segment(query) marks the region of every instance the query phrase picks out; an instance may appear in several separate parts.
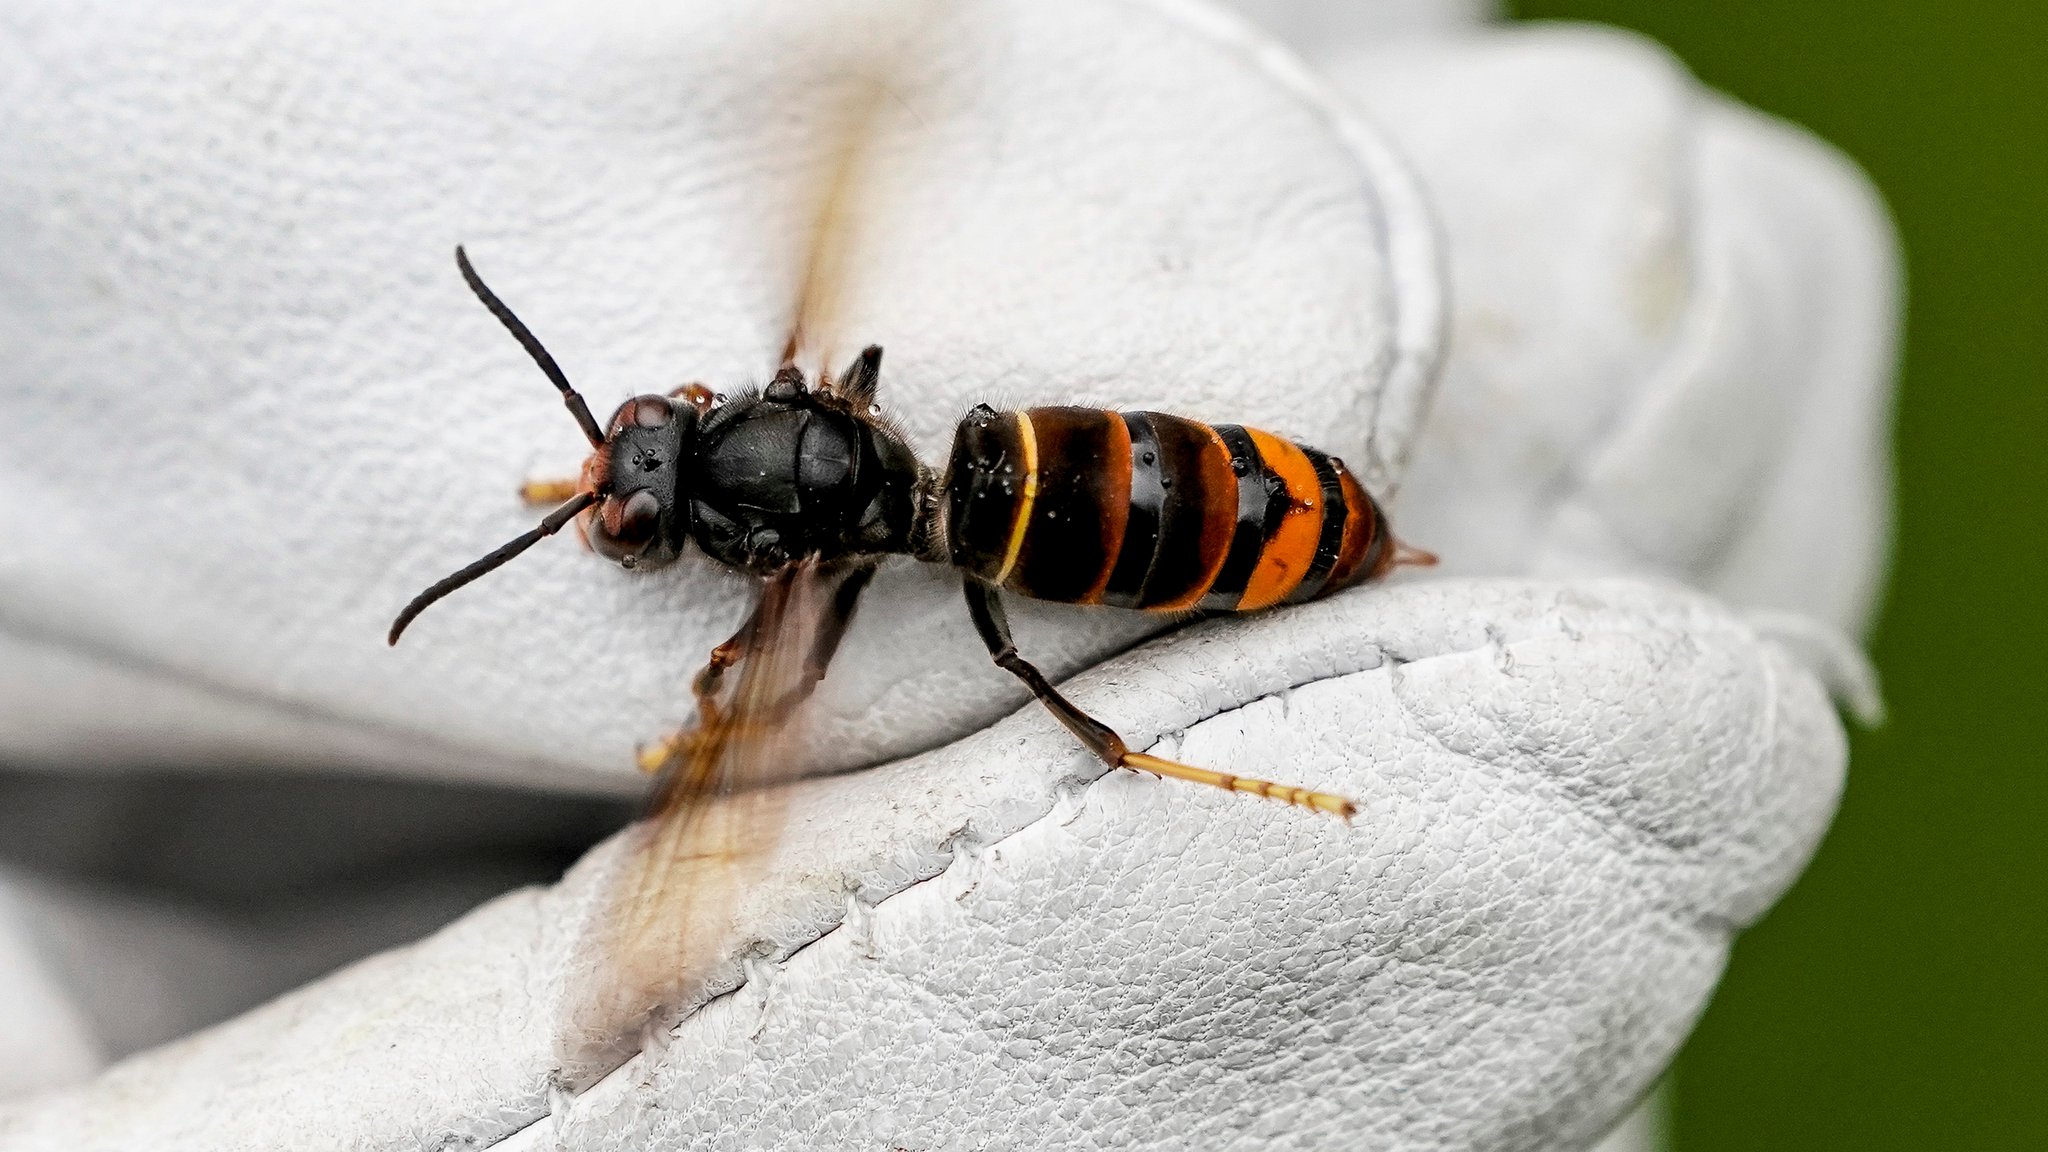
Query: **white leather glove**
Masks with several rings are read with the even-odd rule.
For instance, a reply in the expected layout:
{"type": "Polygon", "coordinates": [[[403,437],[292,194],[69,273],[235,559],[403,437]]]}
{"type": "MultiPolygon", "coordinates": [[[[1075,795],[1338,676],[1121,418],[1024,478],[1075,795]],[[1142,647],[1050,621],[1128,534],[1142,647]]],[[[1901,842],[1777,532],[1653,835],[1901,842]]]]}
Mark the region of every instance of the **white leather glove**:
{"type": "MultiPolygon", "coordinates": [[[[1445,555],[1443,576],[1189,630],[1104,661],[1156,622],[1126,614],[1012,605],[1024,650],[1139,747],[1355,796],[1355,824],[1124,773],[1106,775],[984,658],[948,575],[905,563],[884,572],[814,708],[819,767],[886,766],[799,785],[771,881],[747,892],[719,1000],[580,1098],[552,1090],[550,1031],[576,926],[616,844],[549,889],[512,893],[443,930],[79,1085],[0,1108],[5,1147],[1304,1146],[1572,1149],[1598,1135],[1655,1079],[1711,990],[1730,941],[1796,874],[1833,811],[1844,747],[1823,683],[1872,703],[1843,631],[1867,612],[1882,549],[1892,270],[1883,216],[1855,174],[1804,138],[1703,96],[1665,59],[1617,36],[1552,29],[1370,47],[1327,40],[1325,64],[1375,132],[1268,42],[1211,9],[1157,0],[988,1],[924,21],[878,156],[842,321],[848,341],[886,344],[883,400],[931,458],[968,404],[1090,401],[1265,426],[1331,449],[1387,485],[1415,460],[1393,512],[1402,535],[1445,555]]],[[[632,392],[760,377],[777,351],[834,62],[889,31],[820,22],[812,5],[525,6],[486,18],[458,5],[9,4],[0,15],[0,230],[18,255],[0,283],[0,528],[0,756],[73,774],[115,760],[370,769],[598,792],[633,789],[630,748],[681,719],[691,671],[743,613],[744,588],[707,567],[628,577],[558,540],[434,610],[393,654],[382,628],[416,588],[528,525],[512,482],[575,463],[576,430],[447,265],[458,239],[601,408],[632,392]]],[[[111,1047],[89,1024],[111,990],[49,961],[53,922],[144,924],[121,938],[146,957],[246,957],[234,936],[181,917],[19,884],[0,905],[0,985],[12,1082],[58,1081],[111,1047]]]]}

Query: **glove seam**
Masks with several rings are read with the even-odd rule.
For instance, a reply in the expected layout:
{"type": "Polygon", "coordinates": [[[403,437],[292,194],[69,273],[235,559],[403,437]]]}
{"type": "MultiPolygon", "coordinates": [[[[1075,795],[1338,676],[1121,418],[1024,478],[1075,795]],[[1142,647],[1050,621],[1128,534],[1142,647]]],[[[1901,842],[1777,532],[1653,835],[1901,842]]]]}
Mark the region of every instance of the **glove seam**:
{"type": "MultiPolygon", "coordinates": [[[[1196,726],[1237,713],[1271,698],[1279,699],[1312,685],[1383,670],[1396,677],[1405,665],[1467,657],[1504,644],[1502,630],[1490,628],[1483,641],[1405,658],[1387,643],[1373,643],[1339,670],[1327,670],[1215,710],[1187,723],[1168,727],[1145,746],[1149,749],[1169,740],[1179,742],[1196,726]]],[[[871,901],[857,900],[864,918],[903,894],[941,879],[965,858],[979,858],[1048,820],[1072,819],[1057,796],[1063,786],[1081,792],[1115,771],[1102,765],[1093,775],[1069,773],[1053,780],[1053,798],[1044,811],[998,837],[984,841],[973,835],[973,819],[965,820],[940,842],[938,855],[930,871],[871,901]]],[[[527,1146],[518,1139],[533,1130],[530,1140],[542,1140],[558,1113],[564,1120],[585,1108],[605,1107],[607,1098],[631,1090],[640,1078],[648,1052],[642,1048],[585,1091],[563,1099],[563,1108],[542,1114],[517,1131],[484,1147],[502,1152],[522,1152],[527,1146]]],[[[1690,589],[1674,588],[1685,600],[1656,612],[1642,622],[1658,632],[1706,630],[1745,637],[1759,645],[1765,640],[1736,621],[1713,621],[1699,611],[1702,594],[1690,589]]],[[[1577,644],[1601,635],[1639,636],[1642,630],[1616,627],[1574,628],[1568,620],[1540,617],[1529,621],[1537,625],[1517,640],[1553,637],[1577,644]]],[[[844,912],[808,940],[765,962],[770,974],[841,930],[856,930],[844,912]]],[[[669,1030],[670,1037],[713,1003],[744,991],[753,980],[744,969],[736,982],[679,1016],[669,1030]]],[[[1483,764],[1477,756],[1446,747],[1417,722],[1396,693],[1405,723],[1436,747],[1468,763],[1483,764]]],[[[1542,780],[1549,795],[1560,797],[1576,819],[1591,819],[1575,797],[1542,780]]],[[[1676,849],[1630,819],[1622,821],[1637,833],[1637,844],[1650,843],[1674,853],[1676,849]]],[[[1032,702],[996,723],[1036,711],[1032,702]]],[[[1632,846],[1612,830],[1601,830],[1626,848],[1632,846]]],[[[750,943],[742,941],[729,950],[734,954],[745,953],[750,943]]],[[[1622,583],[1654,587],[1651,583],[1631,579],[1622,583]]]]}

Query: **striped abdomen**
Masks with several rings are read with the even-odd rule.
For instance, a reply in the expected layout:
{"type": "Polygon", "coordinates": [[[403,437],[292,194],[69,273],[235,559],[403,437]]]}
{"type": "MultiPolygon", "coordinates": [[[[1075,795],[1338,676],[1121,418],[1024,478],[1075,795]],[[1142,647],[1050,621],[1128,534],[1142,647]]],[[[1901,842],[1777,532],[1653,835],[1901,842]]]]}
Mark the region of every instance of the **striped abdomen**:
{"type": "Polygon", "coordinates": [[[1206,610],[1247,611],[1309,599],[1381,573],[1391,560],[1392,544],[1382,510],[1336,459],[1260,430],[1202,423],[1159,413],[1056,407],[1000,412],[977,407],[957,429],[946,481],[950,558],[954,564],[1015,593],[1039,599],[1164,611],[1206,610]]]}

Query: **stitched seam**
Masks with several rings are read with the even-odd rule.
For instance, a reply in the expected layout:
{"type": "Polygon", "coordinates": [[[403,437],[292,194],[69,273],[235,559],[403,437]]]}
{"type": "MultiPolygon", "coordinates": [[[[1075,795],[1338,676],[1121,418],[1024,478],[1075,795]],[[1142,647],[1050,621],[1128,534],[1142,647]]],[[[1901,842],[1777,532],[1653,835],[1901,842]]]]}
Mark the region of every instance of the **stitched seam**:
{"type": "MultiPolygon", "coordinates": [[[[1314,675],[1216,711],[1161,733],[1147,748],[1184,736],[1193,727],[1240,712],[1269,699],[1282,699],[1304,687],[1384,669],[1397,677],[1405,665],[1473,655],[1503,643],[1497,632],[1479,644],[1408,658],[1387,647],[1373,646],[1378,662],[1365,662],[1314,675]]],[[[942,861],[929,875],[914,880],[867,905],[867,916],[905,893],[942,879],[967,851],[980,856],[1061,815],[1057,797],[1047,810],[995,840],[974,841],[970,820],[940,844],[942,861]]],[[[1397,690],[1394,697],[1408,726],[1443,752],[1480,767],[1489,763],[1478,756],[1447,747],[1429,729],[1418,724],[1397,690]]],[[[1588,813],[1573,793],[1537,776],[1547,793],[1564,801],[1567,810],[1582,815],[1610,839],[1620,841],[1619,829],[1608,828],[1588,813]]],[[[848,926],[843,915],[810,939],[770,963],[777,969],[848,926]]],[[[1638,840],[1675,852],[1676,847],[1624,817],[1611,801],[1601,801],[1601,807],[1617,816],[1614,822],[1634,832],[1638,840]]],[[[745,989],[750,981],[743,969],[739,981],[677,1019],[671,1029],[679,1029],[711,1005],[745,989]]],[[[1103,767],[1092,775],[1070,774],[1054,782],[1054,786],[1075,785],[1084,790],[1115,770],[1103,767]]],[[[1537,629],[1524,639],[1553,633],[1576,640],[1600,633],[1557,628],[1537,629]]],[[[600,1085],[642,1062],[646,1052],[636,1051],[600,1081],[600,1085]]],[[[552,1113],[541,1115],[504,1139],[513,1139],[532,1125],[552,1122],[552,1113]]],[[[1770,704],[1771,723],[1762,728],[1767,740],[1775,737],[1776,700],[1770,704]]],[[[1694,627],[1701,623],[1689,612],[1672,622],[1694,627]]],[[[1038,706],[1031,702],[1010,715],[1032,712],[1038,706]]],[[[596,1085],[572,1098],[572,1103],[600,1087],[596,1085]]]]}
{"type": "MultiPolygon", "coordinates": [[[[1162,733],[1146,746],[1150,749],[1170,739],[1182,738],[1193,727],[1243,711],[1268,699],[1283,698],[1307,686],[1385,669],[1397,674],[1401,667],[1433,660],[1462,657],[1485,651],[1499,641],[1492,637],[1480,644],[1407,658],[1384,646],[1373,647],[1380,660],[1311,676],[1203,716],[1162,733]]],[[[920,887],[942,880],[967,851],[980,856],[1061,815],[1057,798],[1047,810],[995,840],[975,841],[969,821],[940,843],[942,861],[929,875],[916,879],[867,905],[867,915],[872,915],[885,904],[920,887]]],[[[848,926],[844,915],[811,938],[770,963],[778,969],[848,926]]],[[[671,1034],[711,1006],[744,990],[750,982],[743,968],[738,983],[712,996],[673,1022],[671,1034]]],[[[1054,781],[1054,788],[1072,784],[1083,790],[1116,771],[1095,761],[1100,770],[1091,775],[1071,773],[1054,781]]],[[[643,1060],[645,1050],[637,1050],[585,1092],[571,1098],[572,1104],[643,1060]]],[[[534,1126],[551,1122],[552,1113],[545,1113],[488,1147],[495,1147],[534,1126]]],[[[993,723],[1035,711],[1041,706],[1031,702],[993,723]]],[[[1446,752],[1472,763],[1484,763],[1470,754],[1443,747],[1446,752]]],[[[1410,726],[1441,748],[1441,743],[1409,718],[1410,726]]],[[[1404,703],[1403,716],[1409,717],[1404,703]]]]}
{"type": "MultiPolygon", "coordinates": [[[[1379,661],[1307,678],[1219,710],[1163,733],[1146,746],[1151,748],[1198,725],[1238,713],[1269,698],[1279,697],[1316,683],[1427,660],[1460,656],[1485,649],[1485,644],[1407,659],[1384,647],[1375,647],[1379,661]]],[[[970,839],[971,821],[958,828],[940,844],[941,863],[930,873],[866,905],[869,917],[886,904],[911,891],[942,879],[968,850],[962,842],[970,839]]],[[[1045,811],[997,839],[975,843],[972,851],[981,855],[1061,815],[1057,792],[1065,784],[1085,789],[1115,771],[1096,762],[1101,770],[1091,775],[1073,773],[1054,780],[1055,799],[1045,811]]],[[[843,915],[812,938],[771,962],[778,969],[848,926],[843,915]]],[[[743,969],[738,983],[710,997],[672,1023],[671,1034],[714,1004],[745,990],[749,981],[743,969]]],[[[646,1049],[638,1049],[587,1089],[570,1097],[570,1107],[644,1060],[646,1049]]],[[[550,1110],[528,1120],[517,1128],[484,1147],[496,1148],[540,1125],[553,1123],[554,1113],[550,1110]]],[[[989,726],[1041,708],[1034,700],[989,726]]]]}

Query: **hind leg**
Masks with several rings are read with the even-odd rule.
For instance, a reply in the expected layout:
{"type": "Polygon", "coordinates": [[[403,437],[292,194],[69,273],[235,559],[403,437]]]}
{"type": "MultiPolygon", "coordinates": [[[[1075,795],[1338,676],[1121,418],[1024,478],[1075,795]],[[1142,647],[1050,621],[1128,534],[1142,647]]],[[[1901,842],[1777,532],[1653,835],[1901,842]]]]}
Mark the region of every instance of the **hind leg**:
{"type": "Polygon", "coordinates": [[[1128,768],[1234,791],[1251,793],[1349,818],[1357,811],[1352,801],[1337,795],[1194,767],[1141,753],[1132,753],[1114,730],[1080,710],[1055,689],[1035,667],[1021,657],[1016,650],[996,590],[970,576],[963,581],[970,614],[994,662],[1023,681],[1042,704],[1095,755],[1113,767],[1128,768]]]}

